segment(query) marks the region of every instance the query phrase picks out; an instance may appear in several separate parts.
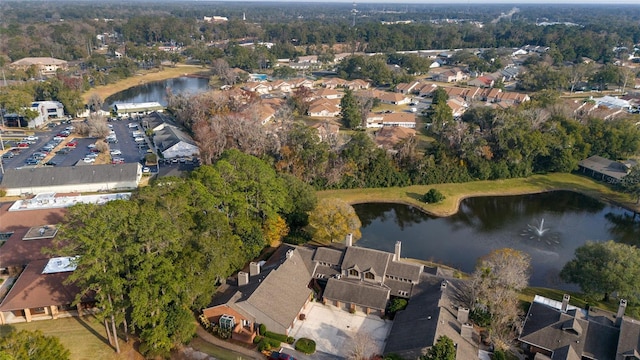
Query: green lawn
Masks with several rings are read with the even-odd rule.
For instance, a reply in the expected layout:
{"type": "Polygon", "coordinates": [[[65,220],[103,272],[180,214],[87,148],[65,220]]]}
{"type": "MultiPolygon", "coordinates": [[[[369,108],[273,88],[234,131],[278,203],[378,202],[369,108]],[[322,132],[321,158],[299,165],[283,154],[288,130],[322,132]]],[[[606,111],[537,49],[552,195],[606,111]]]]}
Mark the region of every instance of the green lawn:
{"type": "Polygon", "coordinates": [[[29,323],[24,323],[0,326],[0,336],[13,329],[18,330],[27,330],[31,331],[38,330],[42,331],[45,335],[58,337],[63,345],[70,351],[72,360],[90,360],[97,359],[112,360],[135,359],[143,359],[143,357],[133,349],[131,343],[127,344],[120,338],[121,355],[116,354],[114,349],[108,345],[104,326],[91,316],[80,318],[76,317],[51,320],[34,321],[29,323]]]}
{"type": "Polygon", "coordinates": [[[196,337],[187,345],[190,346],[195,350],[200,351],[216,358],[220,360],[240,360],[249,359],[241,354],[225,349],[223,349],[205,341],[198,337],[196,337]]]}
{"type": "Polygon", "coordinates": [[[424,185],[418,185],[400,188],[349,189],[345,190],[330,190],[318,192],[318,198],[339,198],[352,204],[371,202],[379,202],[402,203],[415,206],[428,213],[439,216],[448,216],[457,212],[460,201],[467,197],[482,196],[498,196],[536,193],[557,190],[568,190],[582,193],[602,201],[615,203],[635,211],[640,211],[638,205],[630,195],[616,192],[608,185],[585,176],[563,173],[556,173],[545,175],[536,175],[526,178],[489,181],[478,181],[465,183],[424,185]],[[438,204],[425,204],[418,199],[431,188],[437,189],[445,195],[446,199],[438,204]]]}

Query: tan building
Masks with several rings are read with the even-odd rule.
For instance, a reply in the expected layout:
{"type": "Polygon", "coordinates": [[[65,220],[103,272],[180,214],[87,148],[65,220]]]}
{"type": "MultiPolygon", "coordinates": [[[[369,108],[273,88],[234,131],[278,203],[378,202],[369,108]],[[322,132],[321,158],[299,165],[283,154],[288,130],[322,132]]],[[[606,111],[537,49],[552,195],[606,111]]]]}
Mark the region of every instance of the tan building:
{"type": "Polygon", "coordinates": [[[10,64],[11,68],[15,69],[28,70],[32,65],[36,67],[41,75],[48,75],[55,74],[59,68],[63,70],[67,69],[67,61],[53,58],[49,57],[28,57],[16,61],[10,64]]]}

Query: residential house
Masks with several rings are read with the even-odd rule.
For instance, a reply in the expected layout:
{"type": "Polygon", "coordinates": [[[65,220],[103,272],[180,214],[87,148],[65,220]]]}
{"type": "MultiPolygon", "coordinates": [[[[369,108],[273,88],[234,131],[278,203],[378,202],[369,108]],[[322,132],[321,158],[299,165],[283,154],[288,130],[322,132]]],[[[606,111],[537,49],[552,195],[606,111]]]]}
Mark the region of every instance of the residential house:
{"type": "Polygon", "coordinates": [[[280,91],[284,93],[289,93],[293,90],[293,86],[290,82],[281,80],[277,80],[275,81],[270,83],[270,90],[273,91],[280,91]]]}
{"type": "Polygon", "coordinates": [[[263,324],[271,331],[277,333],[288,334],[299,319],[299,315],[304,309],[312,297],[312,290],[308,287],[313,271],[313,265],[311,261],[313,250],[300,247],[282,246],[264,263],[250,263],[248,271],[239,272],[235,281],[231,279],[225,284],[220,287],[219,291],[214,297],[212,305],[202,311],[207,316],[213,316],[210,320],[216,321],[215,316],[219,316],[218,320],[224,315],[235,318],[235,323],[243,323],[242,330],[255,329],[255,324],[263,324]]]}
{"type": "Polygon", "coordinates": [[[271,86],[263,82],[247,82],[242,88],[247,91],[253,92],[261,95],[268,94],[271,90],[271,86]]]}
{"type": "Polygon", "coordinates": [[[445,273],[437,269],[426,269],[420,275],[419,282],[414,286],[412,295],[405,310],[399,311],[396,315],[384,349],[384,354],[395,354],[407,359],[416,359],[425,354],[436,342],[440,336],[448,336],[456,345],[456,360],[470,360],[479,359],[479,344],[480,336],[469,322],[469,309],[458,302],[458,294],[465,291],[465,285],[462,280],[454,279],[452,274],[445,273]]]}
{"type": "Polygon", "coordinates": [[[31,261],[21,273],[0,304],[0,324],[20,322],[28,322],[41,319],[56,319],[60,317],[76,316],[81,315],[83,307],[91,307],[91,298],[87,297],[77,306],[72,306],[79,289],[71,284],[66,284],[66,280],[75,269],[72,258],[64,258],[43,259],[31,261]]]}
{"type": "Polygon", "coordinates": [[[362,90],[369,89],[370,87],[370,83],[361,79],[354,79],[356,80],[349,81],[344,84],[344,88],[345,87],[352,90],[362,90]]]}
{"type": "Polygon", "coordinates": [[[163,158],[167,159],[187,157],[190,158],[199,154],[199,149],[192,137],[187,134],[181,129],[175,125],[167,124],[161,129],[153,133],[153,141],[158,151],[161,153],[163,158]]]}
{"type": "Polygon", "coordinates": [[[467,85],[483,88],[489,88],[493,87],[495,83],[494,79],[488,76],[480,76],[475,79],[469,81],[467,85]]]}
{"type": "Polygon", "coordinates": [[[381,103],[387,104],[398,105],[402,105],[410,103],[410,98],[405,96],[405,95],[399,93],[385,92],[380,92],[378,96],[379,100],[380,98],[381,103]]]}
{"type": "Polygon", "coordinates": [[[536,359],[587,359],[610,360],[640,359],[640,322],[623,316],[628,303],[622,299],[615,315],[593,307],[587,310],[575,307],[569,304],[570,296],[564,295],[562,302],[546,298],[536,295],[530,307],[521,332],[519,339],[528,355],[536,359]]]}
{"type": "Polygon", "coordinates": [[[308,79],[302,78],[295,78],[297,79],[292,79],[289,81],[292,85],[293,88],[298,88],[305,87],[309,89],[313,89],[314,85],[314,82],[308,79]]]}
{"type": "Polygon", "coordinates": [[[396,242],[394,254],[386,252],[353,246],[351,236],[348,235],[345,249],[317,248],[312,260],[316,266],[312,277],[324,285],[323,302],[351,312],[357,311],[369,314],[375,314],[384,315],[387,303],[391,296],[409,298],[419,281],[423,266],[401,261],[401,242],[396,242]]]}
{"type": "Polygon", "coordinates": [[[258,121],[260,121],[261,125],[265,125],[269,122],[275,118],[276,112],[275,108],[266,103],[262,103],[258,105],[258,112],[257,110],[258,121]]]}
{"type": "Polygon", "coordinates": [[[595,155],[583,160],[578,163],[578,168],[582,173],[587,174],[596,179],[610,183],[618,183],[627,175],[629,171],[635,164],[630,162],[626,164],[618,161],[611,160],[595,155]]]}
{"type": "Polygon", "coordinates": [[[7,190],[7,196],[18,196],[26,194],[51,193],[96,192],[138,188],[142,175],[142,169],[140,163],[124,163],[126,164],[61,167],[46,167],[34,168],[6,169],[0,185],[7,190]]]}
{"type": "Polygon", "coordinates": [[[330,89],[335,89],[339,87],[344,87],[347,82],[346,80],[339,78],[327,78],[329,79],[324,79],[321,84],[324,87],[330,89]]]}
{"type": "Polygon", "coordinates": [[[414,90],[420,83],[421,82],[415,81],[414,81],[410,83],[401,83],[396,86],[395,91],[402,94],[411,94],[414,90]]]}
{"type": "Polygon", "coordinates": [[[439,87],[435,84],[430,83],[426,83],[416,87],[416,91],[417,91],[419,96],[424,97],[432,97],[434,91],[439,87]]]}
{"type": "Polygon", "coordinates": [[[433,80],[441,82],[456,82],[466,80],[467,76],[458,68],[455,68],[447,70],[433,76],[433,80]]]}
{"type": "Polygon", "coordinates": [[[402,127],[383,127],[375,133],[375,138],[374,140],[378,146],[384,149],[388,152],[393,154],[398,153],[393,148],[402,141],[415,136],[416,130],[414,129],[402,127]]]}
{"type": "Polygon", "coordinates": [[[468,108],[468,104],[462,98],[458,97],[450,97],[446,102],[447,104],[452,110],[453,117],[457,119],[461,117],[467,109],[468,108]]]}
{"type": "Polygon", "coordinates": [[[308,115],[312,117],[337,117],[340,113],[340,107],[334,103],[329,102],[325,101],[316,101],[309,105],[308,115]]]}
{"type": "Polygon", "coordinates": [[[331,99],[339,99],[343,97],[343,93],[339,91],[333,89],[327,88],[320,88],[322,89],[318,89],[315,91],[315,95],[320,98],[331,99]]]}
{"type": "Polygon", "coordinates": [[[301,63],[309,63],[313,64],[318,63],[318,56],[316,55],[310,55],[306,56],[299,56],[298,58],[298,62],[301,63]]]}
{"type": "Polygon", "coordinates": [[[503,92],[498,95],[497,100],[497,101],[502,103],[506,103],[510,105],[518,105],[524,102],[529,101],[530,101],[530,99],[529,95],[521,93],[511,92],[503,92]]]}
{"type": "Polygon", "coordinates": [[[10,64],[9,67],[15,69],[26,70],[33,66],[38,70],[39,74],[44,75],[52,75],[56,73],[58,69],[64,70],[67,69],[67,61],[54,58],[50,57],[27,57],[16,61],[10,64]]]}

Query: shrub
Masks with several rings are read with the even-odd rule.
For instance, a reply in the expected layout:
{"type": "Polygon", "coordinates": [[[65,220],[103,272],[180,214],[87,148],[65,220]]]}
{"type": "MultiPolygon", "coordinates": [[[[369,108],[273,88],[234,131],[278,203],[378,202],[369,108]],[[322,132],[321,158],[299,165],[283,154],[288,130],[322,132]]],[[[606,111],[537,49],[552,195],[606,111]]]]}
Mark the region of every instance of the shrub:
{"type": "Polygon", "coordinates": [[[265,336],[263,335],[265,335],[267,330],[266,329],[266,325],[262,324],[260,324],[259,327],[259,335],[265,336]]]}
{"type": "Polygon", "coordinates": [[[277,340],[281,342],[287,342],[288,344],[288,336],[283,334],[275,333],[269,331],[265,331],[264,335],[265,337],[277,340]]]}
{"type": "Polygon", "coordinates": [[[295,340],[293,337],[289,336],[286,338],[286,342],[291,345],[294,344],[295,340]]]}
{"type": "Polygon", "coordinates": [[[281,342],[277,340],[271,338],[265,337],[264,336],[260,342],[259,341],[258,347],[258,351],[266,351],[280,348],[281,344],[281,342]]]}
{"type": "Polygon", "coordinates": [[[391,301],[388,309],[390,313],[394,313],[398,311],[403,310],[405,309],[407,305],[407,300],[405,299],[399,298],[395,298],[391,300],[391,301]]]}
{"type": "Polygon", "coordinates": [[[299,351],[306,354],[313,354],[316,350],[316,345],[315,341],[307,338],[300,338],[295,344],[295,350],[299,351]]]}
{"type": "Polygon", "coordinates": [[[262,341],[263,337],[258,335],[259,336],[254,337],[253,342],[254,344],[258,344],[262,341]]]}
{"type": "Polygon", "coordinates": [[[5,197],[7,193],[7,189],[3,187],[0,187],[0,197],[5,197]]]}
{"type": "Polygon", "coordinates": [[[486,327],[490,325],[491,323],[491,315],[489,312],[481,310],[482,309],[473,309],[470,313],[470,318],[472,322],[481,327],[486,327]]]}
{"type": "Polygon", "coordinates": [[[421,200],[426,203],[437,203],[442,201],[446,198],[445,197],[441,192],[436,189],[433,188],[423,195],[421,200]]]}

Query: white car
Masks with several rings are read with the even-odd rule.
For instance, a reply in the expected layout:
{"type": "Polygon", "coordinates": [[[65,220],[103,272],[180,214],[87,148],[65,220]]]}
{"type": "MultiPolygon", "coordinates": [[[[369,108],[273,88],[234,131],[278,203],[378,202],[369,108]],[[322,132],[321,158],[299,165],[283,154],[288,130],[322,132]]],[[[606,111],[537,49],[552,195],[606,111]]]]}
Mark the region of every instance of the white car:
{"type": "Polygon", "coordinates": [[[89,157],[85,157],[83,160],[83,162],[88,163],[92,163],[96,161],[96,159],[94,158],[89,157]]]}
{"type": "Polygon", "coordinates": [[[121,150],[117,149],[114,149],[110,151],[110,154],[113,155],[120,155],[122,154],[121,150]]]}
{"type": "Polygon", "coordinates": [[[88,147],[90,149],[96,148],[96,144],[95,143],[93,144],[89,144],[88,147]]]}
{"type": "Polygon", "coordinates": [[[25,138],[25,140],[30,141],[37,141],[39,138],[36,136],[29,136],[25,138]]]}
{"type": "Polygon", "coordinates": [[[138,128],[138,124],[136,123],[129,123],[128,126],[130,128],[138,128]]]}
{"type": "Polygon", "coordinates": [[[150,173],[150,168],[148,167],[143,167],[142,172],[145,173],[150,173]]]}
{"type": "Polygon", "coordinates": [[[136,142],[145,142],[145,138],[143,137],[135,137],[134,140],[136,142]]]}

